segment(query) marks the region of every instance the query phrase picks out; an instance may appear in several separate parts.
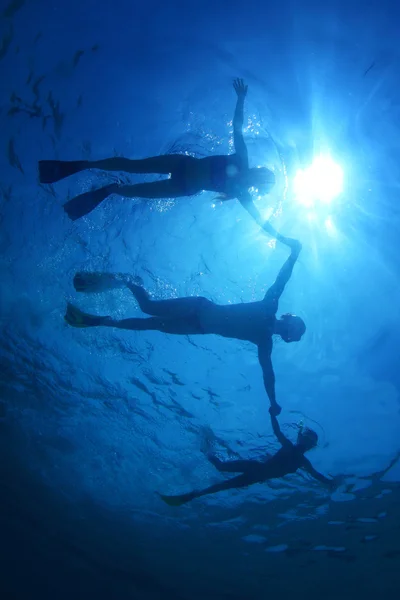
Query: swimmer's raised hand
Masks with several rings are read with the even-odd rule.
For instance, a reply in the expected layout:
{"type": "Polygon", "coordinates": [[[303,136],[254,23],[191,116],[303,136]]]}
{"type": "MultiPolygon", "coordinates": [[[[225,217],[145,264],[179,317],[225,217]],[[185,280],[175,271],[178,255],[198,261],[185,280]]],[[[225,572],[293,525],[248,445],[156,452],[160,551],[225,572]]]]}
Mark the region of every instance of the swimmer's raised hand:
{"type": "Polygon", "coordinates": [[[233,86],[239,98],[243,98],[247,95],[248,86],[244,84],[244,83],[243,79],[238,78],[234,80],[233,85],[233,86]]]}

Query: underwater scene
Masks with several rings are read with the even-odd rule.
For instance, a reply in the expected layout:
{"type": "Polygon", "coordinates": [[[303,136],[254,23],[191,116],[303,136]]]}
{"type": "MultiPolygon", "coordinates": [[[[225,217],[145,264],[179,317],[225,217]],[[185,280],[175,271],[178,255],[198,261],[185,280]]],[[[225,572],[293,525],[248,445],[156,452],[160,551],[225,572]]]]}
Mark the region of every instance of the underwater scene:
{"type": "Polygon", "coordinates": [[[398,40],[399,6],[393,1],[304,1],[118,0],[110,4],[97,0],[4,0],[0,6],[0,279],[0,598],[7,600],[253,600],[295,597],[330,600],[378,596],[396,599],[400,588],[400,262],[398,257],[400,225],[400,76],[398,40]]]}

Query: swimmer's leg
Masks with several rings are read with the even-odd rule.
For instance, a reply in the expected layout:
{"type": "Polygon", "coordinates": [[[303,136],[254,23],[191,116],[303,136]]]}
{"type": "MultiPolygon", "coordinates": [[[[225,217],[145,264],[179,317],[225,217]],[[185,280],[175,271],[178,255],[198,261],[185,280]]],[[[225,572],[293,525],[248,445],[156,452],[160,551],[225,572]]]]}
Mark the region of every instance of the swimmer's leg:
{"type": "Polygon", "coordinates": [[[221,472],[242,473],[248,472],[248,471],[253,469],[256,461],[248,460],[240,460],[226,461],[222,461],[213,455],[206,456],[209,461],[217,470],[221,472]]]}
{"type": "Polygon", "coordinates": [[[115,157],[97,161],[88,161],[86,168],[95,168],[108,171],[123,171],[127,173],[137,174],[142,173],[142,174],[151,173],[168,174],[180,171],[190,166],[197,159],[193,157],[181,154],[167,154],[143,159],[130,159],[119,157],[115,157]]]}
{"type": "Polygon", "coordinates": [[[118,185],[114,183],[98,189],[83,193],[66,202],[63,206],[64,210],[70,219],[74,221],[90,213],[106,199],[112,194],[117,193],[118,185]]]}
{"type": "Polygon", "coordinates": [[[123,185],[114,183],[101,188],[78,195],[67,202],[62,206],[71,220],[76,220],[90,213],[106,199],[113,194],[124,197],[148,199],[171,198],[182,197],[188,195],[183,179],[179,178],[173,179],[171,178],[153,182],[130,185],[123,185]]]}
{"type": "Polygon", "coordinates": [[[142,287],[127,280],[126,285],[132,293],[137,301],[141,310],[147,314],[167,318],[183,318],[196,316],[209,305],[213,303],[204,297],[198,296],[177,298],[162,300],[152,300],[146,290],[142,287]]]}
{"type": "Polygon", "coordinates": [[[175,198],[190,195],[186,188],[184,179],[177,177],[176,179],[172,178],[153,182],[140,183],[131,185],[118,185],[118,187],[114,193],[120,196],[132,198],[150,199],[171,198],[175,198]]]}
{"type": "Polygon", "coordinates": [[[89,293],[103,291],[114,288],[127,287],[131,292],[138,303],[141,310],[146,314],[166,318],[182,318],[197,317],[200,311],[202,311],[213,304],[207,298],[199,296],[186,297],[161,300],[153,300],[147,291],[144,287],[133,282],[131,276],[127,275],[96,272],[77,272],[74,277],[73,282],[76,291],[89,293]]]}
{"type": "Polygon", "coordinates": [[[137,318],[131,318],[120,320],[115,320],[111,319],[101,324],[121,329],[136,331],[156,331],[176,335],[193,335],[204,334],[197,319],[192,316],[188,317],[166,318],[159,317],[137,318]]]}
{"type": "Polygon", "coordinates": [[[115,320],[108,316],[99,316],[85,313],[73,305],[68,302],[66,313],[64,317],[65,321],[71,326],[81,328],[98,327],[96,326],[111,327],[134,331],[158,331],[164,333],[179,335],[192,335],[201,334],[202,332],[196,319],[192,317],[182,318],[163,318],[159,317],[141,318],[131,318],[120,320],[115,320]]]}
{"type": "Polygon", "coordinates": [[[114,157],[97,161],[90,161],[86,160],[76,161],[43,160],[38,163],[39,177],[40,183],[54,183],[62,179],[74,174],[85,170],[94,168],[113,172],[115,171],[131,173],[152,173],[167,174],[176,172],[180,172],[191,165],[198,159],[190,156],[178,154],[167,154],[154,157],[136,160],[129,159],[121,157],[114,157]]]}
{"type": "Polygon", "coordinates": [[[174,496],[160,495],[161,499],[167,504],[171,506],[179,506],[201,496],[211,494],[230,489],[245,487],[257,482],[243,474],[231,479],[213,485],[208,487],[203,490],[190,492],[190,493],[174,496]]]}

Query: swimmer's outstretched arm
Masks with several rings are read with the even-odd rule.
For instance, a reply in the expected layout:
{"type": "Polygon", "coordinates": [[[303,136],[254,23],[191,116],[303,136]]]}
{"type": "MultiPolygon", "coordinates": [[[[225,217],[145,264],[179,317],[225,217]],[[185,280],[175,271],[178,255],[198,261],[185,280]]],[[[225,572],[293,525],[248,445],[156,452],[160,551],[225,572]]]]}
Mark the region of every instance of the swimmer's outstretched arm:
{"type": "Polygon", "coordinates": [[[274,228],[268,220],[266,221],[262,218],[258,210],[254,204],[252,196],[249,192],[244,192],[237,198],[243,207],[263,230],[272,237],[276,239],[280,242],[289,246],[290,248],[292,240],[282,235],[274,228]]]}
{"type": "MultiPolygon", "coordinates": [[[[244,84],[243,80],[238,78],[234,80],[233,86],[237,94],[237,101],[233,121],[234,145],[236,154],[246,168],[249,168],[247,148],[245,144],[243,135],[244,111],[244,102],[247,92],[248,86],[244,84]]],[[[263,220],[258,210],[254,204],[252,197],[249,192],[244,192],[237,198],[245,209],[256,222],[262,228],[270,235],[282,241],[284,238],[272,227],[268,221],[263,220]]]]}
{"type": "Polygon", "coordinates": [[[289,439],[283,434],[279,426],[279,424],[275,415],[270,411],[272,428],[273,428],[273,431],[279,442],[282,446],[286,446],[291,445],[291,443],[289,439]]]}
{"type": "Polygon", "coordinates": [[[250,193],[246,191],[242,193],[238,197],[239,201],[243,207],[250,215],[256,222],[259,226],[265,230],[268,234],[272,235],[271,230],[267,227],[268,221],[264,222],[258,210],[254,204],[252,197],[250,193]]]}
{"type": "Polygon", "coordinates": [[[313,478],[322,483],[326,484],[330,486],[333,486],[335,480],[326,477],[322,474],[317,471],[312,465],[310,461],[305,457],[303,459],[303,463],[302,468],[308,472],[313,478]]]}
{"type": "Polygon", "coordinates": [[[258,346],[258,356],[263,375],[263,379],[266,392],[270,401],[270,407],[269,411],[271,415],[278,415],[282,411],[276,400],[275,391],[275,376],[271,360],[272,344],[271,340],[267,340],[258,346]]]}
{"type": "Polygon", "coordinates": [[[244,167],[249,168],[248,159],[248,155],[247,148],[245,144],[243,136],[244,108],[244,102],[247,92],[248,87],[244,84],[243,79],[234,79],[233,86],[237,95],[237,101],[233,121],[234,146],[236,154],[242,163],[244,167]]]}
{"type": "Polygon", "coordinates": [[[264,301],[278,300],[283,292],[285,287],[289,280],[292,274],[294,266],[302,249],[301,243],[297,240],[281,236],[279,237],[284,238],[280,240],[291,248],[291,254],[282,267],[274,283],[267,291],[264,297],[264,301]]]}

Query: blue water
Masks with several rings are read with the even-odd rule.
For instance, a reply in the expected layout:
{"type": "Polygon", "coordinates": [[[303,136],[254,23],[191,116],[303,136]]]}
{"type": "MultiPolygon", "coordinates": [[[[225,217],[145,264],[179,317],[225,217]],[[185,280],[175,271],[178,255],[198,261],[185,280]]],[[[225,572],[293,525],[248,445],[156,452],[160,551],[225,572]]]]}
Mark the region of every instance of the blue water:
{"type": "MultiPolygon", "coordinates": [[[[1,598],[242,599],[296,595],[333,600],[376,594],[394,598],[399,585],[399,465],[382,476],[370,476],[387,468],[400,446],[398,350],[399,319],[398,202],[399,108],[397,10],[396,2],[291,2],[173,1],[169,2],[15,1],[0,8],[0,112],[2,148],[0,155],[0,311],[1,598]],[[155,297],[166,298],[200,294],[220,303],[260,300],[287,257],[287,248],[271,243],[237,202],[217,203],[211,193],[147,205],[115,196],[87,217],[73,224],[61,208],[66,198],[108,181],[110,175],[88,172],[50,187],[38,186],[37,160],[47,158],[96,160],[116,154],[136,159],[172,150],[202,155],[231,152],[231,124],[235,102],[232,78],[243,77],[249,86],[245,110],[245,136],[252,165],[271,166],[277,173],[277,186],[256,204],[281,232],[301,240],[304,248],[280,304],[280,311],[298,313],[307,323],[307,332],[300,344],[276,343],[273,356],[283,432],[294,439],[299,421],[317,430],[321,443],[308,457],[323,474],[347,474],[346,482],[334,493],[298,474],[274,482],[204,497],[178,509],[164,505],[155,492],[177,495],[222,479],[200,452],[209,439],[222,459],[233,453],[252,459],[277,449],[269,421],[268,405],[255,349],[247,344],[212,336],[186,337],[105,329],[83,330],[68,328],[63,319],[67,300],[86,311],[122,318],[141,315],[129,292],[121,290],[78,297],[71,282],[76,270],[99,270],[138,274],[155,297]],[[307,167],[318,152],[328,150],[344,170],[344,192],[329,205],[309,211],[289,192],[297,169],[307,167]],[[59,120],[30,115],[34,101],[50,116],[49,92],[59,107],[59,120]],[[17,96],[27,111],[9,114],[17,96]]],[[[151,179],[132,176],[132,182],[151,179]]]]}

